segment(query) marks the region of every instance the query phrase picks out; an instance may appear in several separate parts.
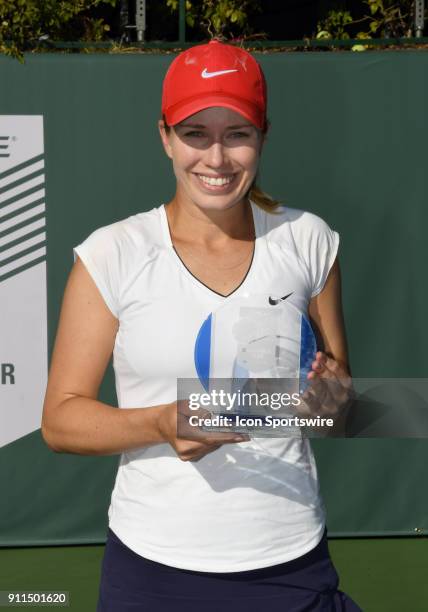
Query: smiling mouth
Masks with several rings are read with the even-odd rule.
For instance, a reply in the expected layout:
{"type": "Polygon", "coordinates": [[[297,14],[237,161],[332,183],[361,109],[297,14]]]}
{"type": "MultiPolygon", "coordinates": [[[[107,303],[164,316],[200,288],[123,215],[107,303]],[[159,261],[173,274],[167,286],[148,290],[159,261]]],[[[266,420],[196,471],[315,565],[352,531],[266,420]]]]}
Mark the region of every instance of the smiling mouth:
{"type": "Polygon", "coordinates": [[[212,188],[225,188],[229,185],[234,181],[236,175],[231,175],[215,177],[199,174],[195,174],[203,185],[212,188]]]}

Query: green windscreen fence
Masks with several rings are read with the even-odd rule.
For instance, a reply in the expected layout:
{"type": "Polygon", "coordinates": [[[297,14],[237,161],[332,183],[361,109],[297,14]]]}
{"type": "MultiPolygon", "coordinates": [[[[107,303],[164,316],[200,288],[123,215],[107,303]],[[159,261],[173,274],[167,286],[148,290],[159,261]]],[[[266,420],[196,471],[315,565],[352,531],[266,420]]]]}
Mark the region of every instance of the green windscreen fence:
{"type": "MultiPolygon", "coordinates": [[[[426,228],[428,224],[427,162],[428,54],[425,50],[353,53],[291,53],[257,54],[268,80],[271,129],[263,156],[259,182],[264,190],[282,200],[286,206],[309,210],[321,216],[339,233],[344,306],[353,376],[364,378],[423,378],[427,376],[427,343],[426,311],[428,300],[426,228]]],[[[27,54],[25,64],[0,56],[0,115],[43,115],[44,135],[47,236],[48,335],[51,352],[65,283],[73,262],[72,249],[96,228],[159,205],[172,197],[175,183],[171,166],[163,151],[157,130],[162,78],[173,56],[156,54],[113,55],[27,54]]],[[[119,456],[98,457],[56,454],[47,448],[38,429],[0,448],[0,542],[2,546],[105,542],[107,512],[119,456]]],[[[331,536],[395,535],[426,534],[428,529],[428,491],[424,485],[428,443],[424,438],[395,438],[313,439],[331,536]]],[[[100,399],[117,406],[111,365],[101,388],[100,399]]],[[[9,406],[0,398],[1,421],[7,422],[9,406]]]]}

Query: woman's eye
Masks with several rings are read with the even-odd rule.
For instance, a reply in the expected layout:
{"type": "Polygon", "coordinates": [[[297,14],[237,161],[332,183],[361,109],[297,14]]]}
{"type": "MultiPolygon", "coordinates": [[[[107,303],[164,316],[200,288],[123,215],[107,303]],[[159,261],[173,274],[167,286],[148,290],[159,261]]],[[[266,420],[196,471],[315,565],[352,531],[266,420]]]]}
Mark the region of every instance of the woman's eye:
{"type": "Polygon", "coordinates": [[[186,137],[198,137],[203,135],[203,133],[201,131],[193,130],[186,133],[185,134],[186,137]]]}
{"type": "Polygon", "coordinates": [[[231,132],[230,135],[234,138],[244,138],[249,136],[249,134],[245,132],[241,132],[237,131],[238,132],[231,132]]]}

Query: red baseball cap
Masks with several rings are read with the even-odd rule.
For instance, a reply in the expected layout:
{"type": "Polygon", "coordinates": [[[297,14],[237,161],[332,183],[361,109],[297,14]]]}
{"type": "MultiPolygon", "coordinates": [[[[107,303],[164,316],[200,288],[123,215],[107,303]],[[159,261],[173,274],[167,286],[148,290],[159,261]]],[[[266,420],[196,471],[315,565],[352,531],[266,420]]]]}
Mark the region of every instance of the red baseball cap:
{"type": "Polygon", "coordinates": [[[239,113],[263,131],[266,127],[266,117],[267,95],[265,78],[260,66],[253,56],[243,49],[213,40],[206,44],[194,46],[179,54],[171,63],[164,79],[162,97],[162,112],[168,125],[172,126],[182,121],[191,115],[209,107],[218,106],[229,108],[239,113]]]}

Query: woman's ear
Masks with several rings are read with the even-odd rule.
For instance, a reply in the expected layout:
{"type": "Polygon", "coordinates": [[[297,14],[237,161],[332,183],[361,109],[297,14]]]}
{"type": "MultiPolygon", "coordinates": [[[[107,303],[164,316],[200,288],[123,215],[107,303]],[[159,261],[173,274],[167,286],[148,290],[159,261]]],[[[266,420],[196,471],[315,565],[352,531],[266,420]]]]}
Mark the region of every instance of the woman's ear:
{"type": "Polygon", "coordinates": [[[268,134],[270,130],[270,124],[271,126],[269,119],[266,119],[265,129],[262,132],[261,137],[262,143],[262,147],[263,147],[268,138],[268,134]]]}
{"type": "Polygon", "coordinates": [[[263,149],[264,146],[267,140],[267,136],[269,128],[269,124],[265,130],[261,132],[260,133],[260,154],[262,153],[263,149]]]}
{"type": "Polygon", "coordinates": [[[171,160],[172,158],[172,151],[171,146],[169,140],[169,136],[166,130],[164,121],[165,120],[161,119],[158,122],[158,127],[162,143],[165,151],[167,155],[171,160]]]}

